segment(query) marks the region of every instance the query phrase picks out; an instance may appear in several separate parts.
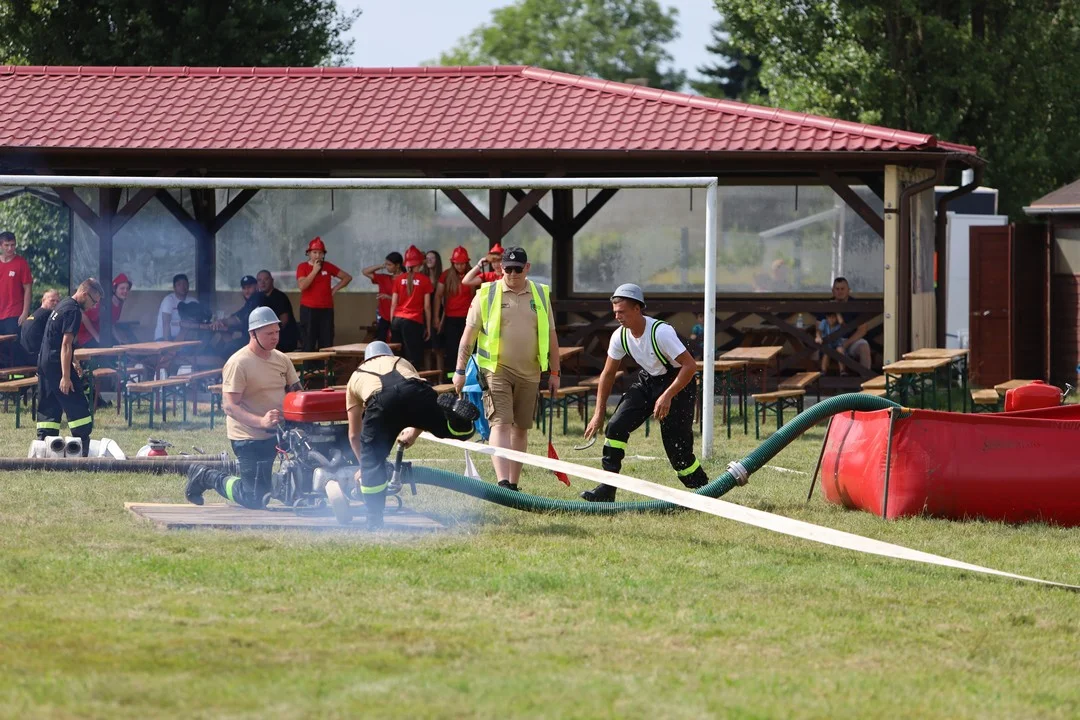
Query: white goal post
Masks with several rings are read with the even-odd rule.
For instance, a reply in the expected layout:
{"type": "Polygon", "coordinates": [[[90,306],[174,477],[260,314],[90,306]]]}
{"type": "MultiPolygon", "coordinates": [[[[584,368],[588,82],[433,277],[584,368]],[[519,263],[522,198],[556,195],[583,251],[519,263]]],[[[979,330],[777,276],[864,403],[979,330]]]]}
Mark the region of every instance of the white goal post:
{"type": "MultiPolygon", "coordinates": [[[[715,315],[717,246],[716,206],[718,178],[712,177],[509,178],[271,178],[68,175],[0,175],[0,187],[20,187],[194,189],[339,190],[382,190],[499,189],[503,190],[524,189],[570,190],[577,189],[646,189],[703,188],[706,192],[705,228],[706,244],[704,303],[704,345],[709,361],[715,346],[715,315]]],[[[708,372],[708,361],[702,375],[702,457],[707,458],[712,455],[714,432],[714,372],[708,372]]]]}

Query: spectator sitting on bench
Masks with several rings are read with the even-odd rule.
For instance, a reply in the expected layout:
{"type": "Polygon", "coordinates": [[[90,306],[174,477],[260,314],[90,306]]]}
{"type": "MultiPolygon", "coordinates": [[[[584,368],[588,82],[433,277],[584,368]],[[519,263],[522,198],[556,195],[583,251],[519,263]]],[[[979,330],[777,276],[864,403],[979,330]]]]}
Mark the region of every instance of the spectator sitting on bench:
{"type": "Polygon", "coordinates": [[[244,303],[239,310],[224,318],[211,323],[210,330],[221,333],[219,345],[230,356],[247,344],[247,338],[243,336],[242,329],[246,328],[251,312],[262,304],[263,296],[256,292],[258,282],[254,276],[244,275],[240,283],[244,303]]]}
{"type": "MultiPolygon", "coordinates": [[[[865,337],[869,329],[868,323],[861,323],[849,337],[844,337],[846,332],[839,335],[842,339],[841,346],[837,349],[844,354],[855,359],[866,368],[871,368],[871,350],[868,342],[865,337]]],[[[851,295],[848,281],[842,277],[836,277],[833,283],[832,290],[832,301],[841,303],[856,299],[851,295]]],[[[858,318],[858,313],[840,313],[843,325],[858,318]]],[[[822,343],[821,327],[819,325],[815,340],[818,344],[822,343]]],[[[817,316],[819,321],[825,320],[825,315],[817,316]]]]}
{"type": "MultiPolygon", "coordinates": [[[[819,344],[832,349],[840,350],[843,344],[843,339],[837,332],[844,321],[839,313],[829,313],[818,323],[815,341],[819,344]]],[[[822,374],[827,374],[830,362],[830,357],[824,353],[820,353],[820,370],[822,374]]],[[[840,370],[841,374],[846,374],[846,369],[841,365],[840,370]]]]}
{"type": "MultiPolygon", "coordinates": [[[[83,313],[82,321],[76,341],[76,347],[101,347],[100,332],[100,305],[83,313]]],[[[114,331],[123,309],[124,304],[132,286],[131,281],[125,273],[120,273],[114,279],[112,285],[112,297],[109,303],[114,331]]]]}

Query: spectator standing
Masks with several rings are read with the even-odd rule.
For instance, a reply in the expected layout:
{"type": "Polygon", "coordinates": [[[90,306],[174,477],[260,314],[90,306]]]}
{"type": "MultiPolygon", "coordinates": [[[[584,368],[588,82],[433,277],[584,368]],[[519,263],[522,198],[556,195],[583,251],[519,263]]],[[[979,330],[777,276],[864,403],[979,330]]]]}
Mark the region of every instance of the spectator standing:
{"type": "MultiPolygon", "coordinates": [[[[474,345],[484,387],[484,409],[491,426],[490,444],[497,447],[526,451],[528,430],[532,427],[541,373],[550,369],[548,388],[553,395],[558,389],[560,372],[559,348],[550,301],[550,288],[526,278],[530,267],[524,248],[510,248],[503,263],[504,276],[500,280],[482,285],[471,304],[455,367],[454,385],[459,394],[464,389],[466,369],[474,345]]],[[[517,491],[522,464],[494,457],[493,462],[500,486],[517,491]]]]}
{"type": "Polygon", "coordinates": [[[362,270],[362,274],[377,286],[377,307],[375,339],[387,342],[390,338],[391,329],[390,314],[394,280],[403,270],[403,258],[400,253],[393,251],[386,255],[383,264],[370,266],[362,270]]]}
{"type": "Polygon", "coordinates": [[[154,337],[155,341],[172,340],[179,336],[181,329],[181,318],[178,308],[180,304],[186,301],[189,290],[189,281],[186,274],[181,273],[174,276],[172,281],[173,292],[162,299],[159,307],[154,337]]]}
{"type": "MultiPolygon", "coordinates": [[[[443,265],[440,253],[434,250],[430,250],[425,253],[424,271],[433,288],[436,288],[443,271],[443,265]]],[[[441,371],[443,366],[443,359],[441,351],[441,335],[437,332],[430,332],[430,337],[425,351],[427,368],[435,367],[441,371]]],[[[442,309],[439,304],[439,297],[436,292],[432,299],[433,306],[432,311],[432,325],[437,327],[442,317],[442,309]]]]}
{"type": "Polygon", "coordinates": [[[392,336],[395,341],[403,344],[403,356],[415,367],[420,367],[423,361],[425,345],[431,334],[432,320],[432,296],[435,290],[428,277],[422,270],[425,257],[416,247],[411,245],[406,252],[404,259],[406,271],[395,278],[391,303],[392,336]]]}
{"type": "MultiPolygon", "coordinates": [[[[0,335],[19,335],[21,326],[30,313],[33,279],[28,263],[24,258],[16,254],[16,238],[12,232],[2,232],[0,236],[0,335]]],[[[23,365],[32,362],[33,358],[24,356],[20,343],[11,343],[13,365],[23,365]]]]}
{"type": "Polygon", "coordinates": [[[311,240],[306,251],[308,259],[297,267],[296,275],[301,294],[300,317],[300,326],[304,351],[313,351],[334,345],[334,306],[333,295],[349,284],[353,277],[330,262],[325,262],[326,247],[319,236],[311,240]],[[332,284],[332,278],[338,278],[338,284],[332,284]]]}
{"type": "Polygon", "coordinates": [[[470,269],[463,280],[464,284],[475,287],[488,282],[493,282],[500,279],[503,275],[502,263],[504,251],[500,244],[496,243],[474,268],[470,269]],[[485,271],[485,264],[489,269],[485,271]]]}
{"type": "Polygon", "coordinates": [[[464,331],[469,308],[476,291],[474,287],[464,284],[463,279],[469,268],[470,260],[467,250],[462,246],[455,248],[451,256],[451,267],[442,273],[438,280],[436,291],[436,307],[441,307],[444,311],[436,324],[436,331],[442,336],[441,343],[444,355],[443,366],[448,369],[455,366],[459,344],[464,331]]]}
{"type": "Polygon", "coordinates": [[[294,352],[298,345],[298,326],[289,297],[283,292],[275,288],[272,274],[267,270],[263,269],[257,273],[256,278],[262,306],[270,307],[278,317],[281,329],[277,349],[283,353],[294,352]]]}
{"type": "MultiPolygon", "coordinates": [[[[100,330],[100,305],[83,313],[82,321],[76,341],[77,347],[101,347],[100,330]]],[[[121,315],[124,304],[132,286],[131,282],[126,274],[120,273],[114,279],[112,285],[112,294],[110,305],[113,331],[121,315]]]]}

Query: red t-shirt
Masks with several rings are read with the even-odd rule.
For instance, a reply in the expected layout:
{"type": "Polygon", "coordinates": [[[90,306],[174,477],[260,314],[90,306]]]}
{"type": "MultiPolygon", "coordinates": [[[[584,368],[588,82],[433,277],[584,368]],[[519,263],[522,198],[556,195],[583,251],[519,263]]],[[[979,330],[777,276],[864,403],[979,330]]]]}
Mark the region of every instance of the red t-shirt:
{"type": "MultiPolygon", "coordinates": [[[[463,318],[467,317],[468,313],[476,288],[459,283],[458,292],[454,295],[450,295],[448,287],[444,298],[445,308],[445,315],[448,317],[463,318]]],[[[439,279],[440,283],[446,286],[447,276],[449,271],[444,271],[439,279]]]]}
{"type": "MultiPolygon", "coordinates": [[[[92,337],[85,321],[80,326],[76,340],[76,346],[83,346],[92,339],[92,337]]],[[[84,312],[86,319],[93,323],[95,329],[100,334],[100,305],[84,312]]],[[[116,323],[119,319],[122,309],[122,304],[119,305],[115,304],[110,299],[106,301],[110,303],[112,310],[112,320],[114,329],[116,323]]]]}
{"type": "MultiPolygon", "coordinates": [[[[307,288],[301,291],[300,304],[309,308],[318,309],[333,309],[333,300],[331,289],[332,277],[338,277],[340,272],[338,267],[328,262],[323,262],[321,271],[307,288]]],[[[296,273],[297,280],[307,277],[312,271],[313,265],[306,261],[298,265],[296,273]]]]}
{"type": "Polygon", "coordinates": [[[394,282],[395,276],[383,273],[376,273],[371,279],[372,284],[377,285],[378,293],[387,295],[386,299],[378,299],[377,312],[379,317],[388,321],[390,316],[391,304],[391,296],[393,292],[394,282]]]}
{"type": "Polygon", "coordinates": [[[393,277],[393,284],[394,292],[397,296],[397,304],[394,317],[406,319],[417,322],[424,323],[424,297],[433,293],[434,289],[429,278],[424,273],[413,273],[413,290],[410,296],[407,291],[408,273],[403,273],[393,277]]]}
{"type": "Polygon", "coordinates": [[[32,282],[32,277],[29,266],[23,257],[16,255],[12,260],[6,263],[0,262],[0,320],[22,315],[25,290],[23,286],[32,282]]]}
{"type": "Polygon", "coordinates": [[[480,273],[480,278],[482,283],[493,282],[498,280],[502,278],[503,274],[502,272],[490,271],[480,273]]]}

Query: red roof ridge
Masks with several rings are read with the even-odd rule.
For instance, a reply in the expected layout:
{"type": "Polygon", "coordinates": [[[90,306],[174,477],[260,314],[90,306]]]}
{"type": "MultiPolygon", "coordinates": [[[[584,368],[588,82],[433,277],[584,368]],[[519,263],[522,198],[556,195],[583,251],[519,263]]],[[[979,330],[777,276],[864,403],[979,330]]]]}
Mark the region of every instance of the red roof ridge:
{"type": "Polygon", "coordinates": [[[507,76],[520,75],[525,66],[442,66],[366,68],[362,67],[241,67],[151,66],[29,66],[5,65],[0,67],[0,74],[70,76],[74,75],[95,76],[131,76],[142,75],[165,76],[215,76],[230,77],[261,76],[265,77],[358,76],[507,76]]]}
{"type": "MultiPolygon", "coordinates": [[[[689,107],[716,110],[751,118],[769,120],[874,138],[929,148],[938,147],[938,142],[933,135],[892,129],[774,108],[753,105],[724,99],[709,98],[626,83],[602,80],[528,66],[521,70],[522,76],[538,80],[608,92],[629,97],[653,100],[689,107]]],[[[949,147],[962,148],[974,154],[977,149],[950,143],[949,147]]]]}

